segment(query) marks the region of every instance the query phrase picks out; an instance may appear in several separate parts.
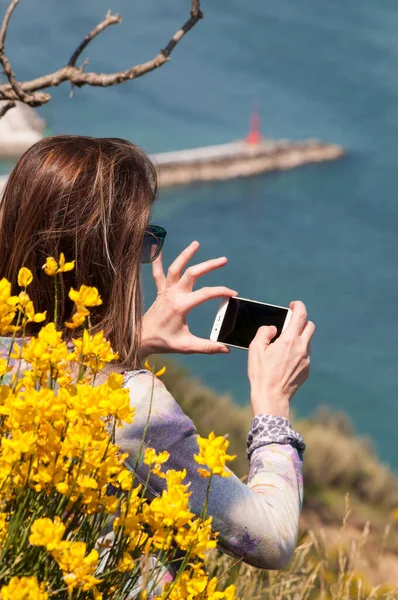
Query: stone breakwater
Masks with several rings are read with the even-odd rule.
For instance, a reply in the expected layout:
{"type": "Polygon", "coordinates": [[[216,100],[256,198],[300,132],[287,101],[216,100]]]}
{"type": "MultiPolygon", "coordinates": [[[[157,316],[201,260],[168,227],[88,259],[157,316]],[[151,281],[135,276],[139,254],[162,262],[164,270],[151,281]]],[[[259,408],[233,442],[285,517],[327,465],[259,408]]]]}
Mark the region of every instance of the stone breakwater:
{"type": "Polygon", "coordinates": [[[228,144],[157,154],[151,156],[157,168],[160,187],[204,181],[210,181],[225,180],[256,175],[266,172],[291,169],[304,164],[321,162],[339,159],[347,153],[340,145],[330,144],[317,140],[291,141],[287,140],[269,141],[265,140],[257,144],[249,144],[244,141],[239,141],[228,144]]]}
{"type": "MultiPolygon", "coordinates": [[[[317,140],[291,141],[287,140],[269,141],[264,140],[257,144],[250,144],[244,141],[237,141],[232,143],[151,155],[159,176],[159,186],[161,187],[205,181],[218,181],[257,175],[265,172],[286,170],[294,168],[304,164],[321,162],[339,159],[347,153],[340,145],[330,144],[317,140]]],[[[0,176],[0,194],[7,180],[7,176],[0,176]]]]}

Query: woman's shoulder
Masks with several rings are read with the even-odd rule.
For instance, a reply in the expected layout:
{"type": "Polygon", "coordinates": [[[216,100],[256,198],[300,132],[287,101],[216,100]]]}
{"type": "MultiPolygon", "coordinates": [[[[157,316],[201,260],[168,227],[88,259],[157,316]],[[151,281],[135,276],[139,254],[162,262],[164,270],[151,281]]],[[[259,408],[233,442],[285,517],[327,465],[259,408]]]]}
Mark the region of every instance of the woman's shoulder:
{"type": "Polygon", "coordinates": [[[142,369],[127,370],[122,372],[123,377],[124,379],[123,386],[128,388],[132,387],[136,389],[140,387],[147,389],[155,387],[159,387],[159,384],[164,387],[163,383],[161,383],[157,377],[150,371],[142,368],[142,369]]]}
{"type": "Polygon", "coordinates": [[[167,389],[163,382],[151,371],[144,369],[135,369],[137,370],[123,371],[124,382],[123,386],[128,389],[130,393],[131,403],[136,409],[136,418],[141,411],[147,415],[149,407],[152,417],[171,418],[179,420],[184,419],[190,420],[184,413],[177,402],[167,389]]]}
{"type": "Polygon", "coordinates": [[[133,395],[135,399],[139,399],[140,397],[147,398],[153,396],[153,400],[160,397],[171,396],[164,384],[154,373],[146,369],[136,369],[122,372],[123,378],[124,378],[123,387],[128,388],[133,395]]]}

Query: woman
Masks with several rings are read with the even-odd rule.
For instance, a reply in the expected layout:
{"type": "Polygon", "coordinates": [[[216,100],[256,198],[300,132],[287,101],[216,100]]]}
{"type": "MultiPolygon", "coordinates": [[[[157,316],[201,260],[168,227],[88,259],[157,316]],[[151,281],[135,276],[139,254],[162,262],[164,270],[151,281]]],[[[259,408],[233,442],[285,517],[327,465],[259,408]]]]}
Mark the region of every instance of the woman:
{"type": "MultiPolygon", "coordinates": [[[[229,352],[225,345],[194,337],[189,331],[185,318],[191,309],[212,298],[232,296],[237,293],[225,287],[193,288],[201,276],[225,265],[227,258],[215,259],[186,268],[200,245],[194,241],[173,263],[165,275],[160,253],[165,234],[163,229],[148,225],[156,190],[156,175],[149,158],[138,148],[121,139],[100,139],[75,136],[55,136],[39,142],[25,153],[11,174],[1,203],[0,242],[1,257],[0,276],[8,278],[16,289],[18,269],[23,265],[31,269],[35,277],[29,291],[37,309],[46,310],[49,320],[54,316],[53,280],[43,273],[42,267],[47,256],[57,257],[64,251],[68,260],[76,259],[76,270],[64,274],[62,293],[58,309],[58,323],[67,340],[72,333],[63,324],[72,318],[73,305],[64,290],[84,284],[97,286],[104,302],[92,312],[92,327],[103,331],[121,357],[117,369],[123,373],[136,411],[134,423],[120,429],[117,441],[133,467],[147,419],[152,388],[152,373],[139,368],[148,354],[165,352],[208,353],[229,352]],[[140,261],[153,262],[153,272],[158,292],[156,301],[142,319],[140,261]]],[[[276,331],[273,327],[261,327],[248,351],[248,372],[254,416],[248,438],[247,454],[251,463],[247,486],[234,476],[213,480],[207,509],[219,534],[219,545],[222,550],[260,568],[279,569],[287,564],[295,548],[302,497],[302,453],[305,447],[301,436],[291,429],[289,421],[289,401],[308,375],[310,341],[316,328],[308,319],[302,302],[293,302],[291,322],[280,338],[270,346],[276,331]]],[[[191,510],[200,515],[208,482],[199,475],[193,457],[198,450],[194,424],[183,412],[161,382],[156,379],[146,441],[152,448],[170,451],[169,468],[186,469],[191,486],[191,510]]],[[[152,497],[161,494],[163,480],[151,477],[147,492],[152,497]]],[[[144,482],[147,477],[147,467],[140,463],[137,476],[144,482]]]]}

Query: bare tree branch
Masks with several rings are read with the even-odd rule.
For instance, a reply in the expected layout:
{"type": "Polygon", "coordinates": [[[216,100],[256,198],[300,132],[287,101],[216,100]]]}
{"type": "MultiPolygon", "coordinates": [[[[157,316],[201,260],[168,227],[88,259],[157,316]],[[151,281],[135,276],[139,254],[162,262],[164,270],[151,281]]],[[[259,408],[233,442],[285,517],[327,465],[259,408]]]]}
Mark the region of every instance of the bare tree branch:
{"type": "Polygon", "coordinates": [[[5,41],[9,22],[14,11],[20,0],[12,0],[12,1],[7,10],[0,30],[0,52],[3,52],[4,50],[5,41]]]}
{"type": "Polygon", "coordinates": [[[20,0],[12,0],[6,12],[0,31],[0,63],[3,68],[5,76],[6,75],[10,85],[15,93],[17,98],[22,101],[26,101],[28,96],[25,94],[16,80],[9,62],[4,53],[4,49],[8,26],[13,13],[20,0]]]}
{"type": "Polygon", "coordinates": [[[191,5],[191,16],[194,18],[198,19],[203,18],[203,14],[200,9],[200,0],[192,0],[191,5]]]}
{"type": "Polygon", "coordinates": [[[4,44],[10,19],[15,8],[20,0],[12,0],[6,12],[0,31],[0,62],[8,79],[8,83],[0,85],[0,99],[13,101],[19,100],[31,106],[41,106],[51,99],[50,94],[41,92],[41,90],[57,86],[68,80],[72,85],[79,87],[86,85],[106,87],[118,84],[137,78],[158,68],[168,61],[173,50],[180,41],[195,25],[203,16],[200,7],[200,0],[191,0],[190,18],[174,34],[165,47],[152,59],[125,70],[109,74],[83,71],[83,67],[76,67],[77,59],[90,42],[105,29],[111,25],[120,23],[121,19],[118,14],[112,16],[109,11],[104,20],[95,27],[84,39],[74,52],[67,65],[54,72],[29,81],[18,82],[7,58],[4,53],[4,44]]]}
{"type": "Polygon", "coordinates": [[[84,39],[72,55],[68,63],[68,66],[75,66],[77,60],[79,56],[90,42],[93,39],[106,28],[114,24],[117,24],[121,22],[121,18],[119,14],[112,15],[109,10],[104,20],[95,27],[84,39]]]}

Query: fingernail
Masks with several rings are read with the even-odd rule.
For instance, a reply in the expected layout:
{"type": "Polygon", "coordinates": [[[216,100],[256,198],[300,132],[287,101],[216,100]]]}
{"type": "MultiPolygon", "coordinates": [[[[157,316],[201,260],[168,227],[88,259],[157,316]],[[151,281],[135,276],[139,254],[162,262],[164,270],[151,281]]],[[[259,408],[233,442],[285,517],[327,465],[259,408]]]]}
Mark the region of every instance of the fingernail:
{"type": "Polygon", "coordinates": [[[230,352],[229,347],[225,346],[224,346],[220,348],[219,352],[222,353],[228,353],[230,352]]]}

